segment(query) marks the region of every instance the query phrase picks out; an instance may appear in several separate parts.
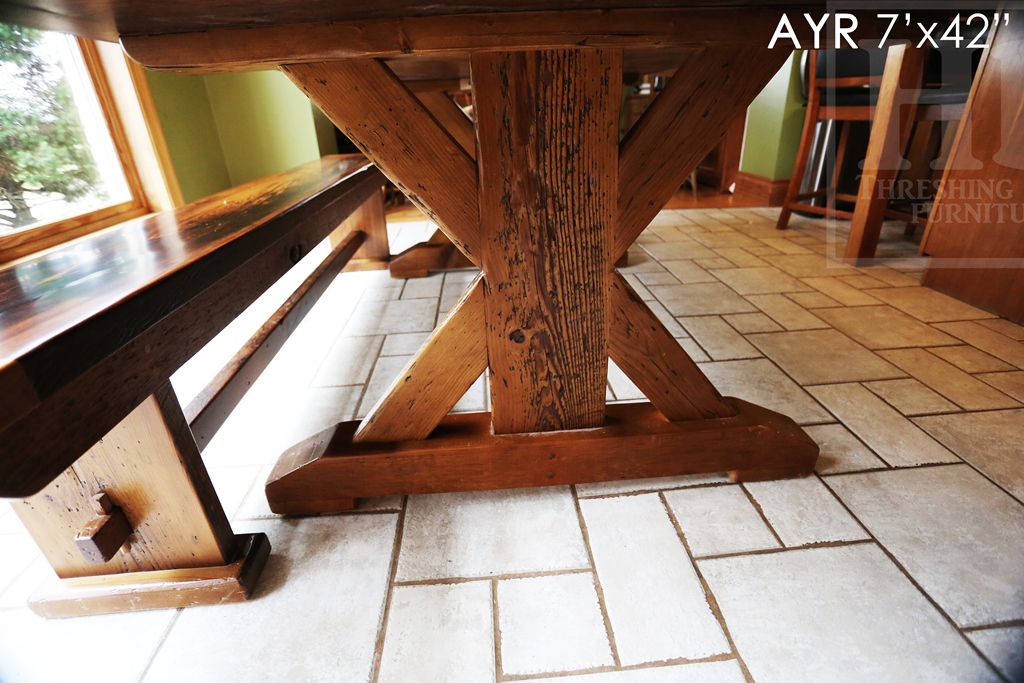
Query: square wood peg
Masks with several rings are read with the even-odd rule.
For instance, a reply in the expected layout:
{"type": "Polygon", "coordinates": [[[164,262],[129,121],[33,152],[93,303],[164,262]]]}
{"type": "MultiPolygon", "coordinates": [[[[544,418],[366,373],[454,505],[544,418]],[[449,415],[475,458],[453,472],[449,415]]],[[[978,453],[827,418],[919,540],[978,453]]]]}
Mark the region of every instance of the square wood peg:
{"type": "Polygon", "coordinates": [[[76,534],[75,543],[85,560],[93,564],[102,564],[111,560],[132,534],[133,529],[121,507],[115,505],[108,493],[98,493],[93,498],[93,507],[97,515],[76,534]]]}

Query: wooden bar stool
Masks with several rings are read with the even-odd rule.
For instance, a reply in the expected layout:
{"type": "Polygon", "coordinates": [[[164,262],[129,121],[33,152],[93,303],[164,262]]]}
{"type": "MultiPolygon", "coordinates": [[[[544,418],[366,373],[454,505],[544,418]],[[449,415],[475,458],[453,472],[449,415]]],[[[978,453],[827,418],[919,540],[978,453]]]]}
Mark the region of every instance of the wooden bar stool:
{"type": "MultiPolygon", "coordinates": [[[[777,224],[777,229],[785,229],[794,210],[853,221],[845,257],[856,260],[873,258],[883,219],[890,218],[906,221],[912,234],[912,227],[925,219],[888,207],[892,182],[906,163],[903,158],[916,123],[960,120],[970,87],[970,78],[956,77],[953,82],[923,88],[926,51],[897,45],[888,49],[887,55],[881,50],[817,51],[810,53],[809,66],[810,80],[807,114],[796,161],[787,196],[777,224]],[[842,122],[831,177],[827,187],[800,194],[799,190],[806,172],[818,123],[825,120],[842,122]],[[839,177],[844,165],[852,121],[873,121],[863,173],[857,196],[837,192],[839,177]],[[837,200],[855,203],[853,212],[835,208],[837,200]],[[803,201],[825,197],[825,206],[817,206],[803,201]]],[[[928,155],[914,155],[923,160],[928,155]]]]}

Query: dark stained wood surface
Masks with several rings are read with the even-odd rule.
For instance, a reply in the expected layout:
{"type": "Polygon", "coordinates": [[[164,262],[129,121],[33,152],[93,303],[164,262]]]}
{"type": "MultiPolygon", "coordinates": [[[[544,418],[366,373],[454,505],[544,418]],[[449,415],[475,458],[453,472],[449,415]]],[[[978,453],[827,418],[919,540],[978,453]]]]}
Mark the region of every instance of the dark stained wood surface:
{"type": "MultiPolygon", "coordinates": [[[[784,11],[794,18],[793,26],[803,45],[812,44],[813,34],[801,11],[791,6],[710,8],[691,5],[669,8],[634,8],[622,2],[617,9],[584,9],[525,12],[508,12],[290,23],[151,35],[122,35],[122,43],[128,53],[147,67],[161,69],[193,69],[201,72],[269,68],[282,64],[365,58],[429,58],[428,62],[414,67],[421,78],[448,78],[461,76],[449,70],[453,64],[429,63],[438,57],[451,57],[478,50],[511,49],[551,49],[583,46],[625,49],[630,70],[648,73],[674,67],[648,62],[659,50],[731,45],[767,47],[784,11]]],[[[856,39],[880,39],[889,25],[866,9],[860,13],[856,39]]],[[[897,23],[890,35],[891,39],[918,37],[916,27],[897,23]]],[[[919,20],[942,22],[951,14],[927,10],[914,13],[919,20]]],[[[822,46],[834,46],[833,24],[829,22],[822,46]]],[[[775,49],[786,54],[794,47],[786,40],[775,49]]]]}
{"type": "MultiPolygon", "coordinates": [[[[307,0],[299,3],[294,0],[220,0],[214,3],[203,0],[179,0],[172,2],[152,0],[4,0],[0,7],[0,21],[63,31],[97,39],[114,40],[121,34],[167,33],[204,30],[227,27],[262,26],[288,23],[342,21],[420,16],[543,10],[606,9],[621,7],[672,7],[681,4],[692,7],[722,6],[731,7],[772,6],[771,0],[688,0],[684,3],[674,0],[490,0],[482,1],[374,0],[307,0]]],[[[786,5],[796,8],[825,8],[823,0],[789,0],[786,5]]]]}
{"type": "Polygon", "coordinates": [[[499,434],[597,427],[603,422],[607,361],[607,282],[612,270],[611,246],[617,195],[617,145],[621,74],[621,50],[576,49],[527,52],[483,52],[472,55],[480,172],[480,215],[486,332],[494,431],[499,434]]]}
{"type": "Polygon", "coordinates": [[[125,223],[89,237],[0,268],[0,397],[0,496],[23,497],[39,490],[96,442],[280,276],[382,185],[384,177],[360,155],[332,157],[215,195],[183,209],[125,223]]]}

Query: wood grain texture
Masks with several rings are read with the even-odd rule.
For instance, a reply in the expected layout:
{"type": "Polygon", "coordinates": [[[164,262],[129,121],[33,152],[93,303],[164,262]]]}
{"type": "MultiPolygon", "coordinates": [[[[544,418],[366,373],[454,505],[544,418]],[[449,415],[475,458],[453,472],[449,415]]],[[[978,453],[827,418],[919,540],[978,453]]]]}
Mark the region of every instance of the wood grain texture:
{"type": "Polygon", "coordinates": [[[609,356],[668,420],[675,421],[728,417],[734,414],[731,406],[723,401],[722,397],[664,325],[644,303],[621,274],[616,273],[611,282],[609,356]]]}
{"type": "Polygon", "coordinates": [[[688,58],[621,143],[619,171],[618,221],[615,238],[615,257],[624,253],[707,154],[714,148],[733,122],[778,71],[789,55],[784,51],[768,50],[765,44],[746,47],[716,47],[708,48],[688,58]]]}
{"type": "Polygon", "coordinates": [[[228,565],[166,570],[141,571],[133,573],[64,579],[52,579],[41,586],[29,597],[29,608],[43,618],[57,618],[158,609],[174,609],[202,605],[216,605],[249,600],[272,549],[265,533],[239,534],[235,539],[238,552],[228,565]]]}
{"type": "Polygon", "coordinates": [[[174,569],[224,565],[232,561],[235,551],[234,536],[172,389],[167,382],[84,455],[39,493],[11,505],[58,576],[63,578],[162,569],[174,569]],[[87,562],[75,545],[76,534],[95,518],[94,496],[106,492],[115,505],[121,508],[134,531],[127,549],[103,565],[87,562]]]}
{"type": "Polygon", "coordinates": [[[1024,101],[1024,25],[1011,22],[1010,26],[1001,26],[989,40],[992,47],[985,51],[942,181],[951,191],[941,193],[937,199],[921,247],[921,253],[933,256],[923,276],[923,284],[1024,325],[1024,232],[1021,228],[1021,199],[1024,195],[1024,122],[1020,114],[1020,103],[1024,101]],[[1000,193],[990,200],[982,189],[997,186],[1000,193]],[[975,191],[956,191],[957,183],[961,189],[975,187],[975,191]]]}
{"type": "Polygon", "coordinates": [[[381,190],[369,196],[366,201],[353,211],[330,235],[332,249],[338,247],[341,243],[349,240],[350,235],[360,231],[364,236],[362,244],[356,253],[352,256],[352,260],[388,261],[390,257],[390,248],[388,239],[384,201],[384,191],[382,186],[381,190]]]}
{"type": "Polygon", "coordinates": [[[598,427],[603,422],[607,365],[607,282],[612,270],[611,240],[615,214],[617,155],[616,143],[621,81],[621,53],[616,50],[577,49],[556,51],[475,53],[471,59],[477,120],[485,305],[493,423],[496,434],[598,427]]]}
{"type": "Polygon", "coordinates": [[[326,290],[365,241],[365,232],[355,231],[348,234],[255,333],[251,336],[228,362],[186,407],[184,413],[188,421],[195,441],[202,452],[270,362],[326,290]]]}
{"type": "Polygon", "coordinates": [[[882,191],[883,183],[896,179],[910,135],[910,129],[916,116],[918,95],[923,77],[926,49],[915,49],[905,45],[896,45],[889,48],[873,121],[849,235],[844,254],[846,259],[859,265],[870,265],[876,249],[890,193],[882,191]]]}
{"type": "Polygon", "coordinates": [[[480,238],[476,164],[398,78],[382,62],[375,60],[353,60],[341,62],[298,64],[281,68],[310,98],[419,208],[423,210],[474,263],[479,264],[480,238]]]}
{"type": "Polygon", "coordinates": [[[609,405],[604,426],[597,429],[502,435],[492,433],[487,413],[449,415],[428,440],[381,444],[352,443],[356,422],[341,423],[295,446],[283,455],[268,479],[266,494],[272,510],[285,515],[335,511],[336,502],[361,497],[513,488],[658,477],[710,472],[785,468],[789,477],[811,474],[818,455],[818,446],[788,417],[736,399],[728,399],[737,413],[733,418],[670,423],[650,403],[609,405]]]}
{"type": "MultiPolygon", "coordinates": [[[[257,25],[192,28],[185,23],[155,30],[121,29],[122,43],[131,56],[150,68],[197,70],[201,72],[275,67],[279,64],[365,58],[390,58],[501,49],[561,49],[582,46],[647,50],[650,57],[667,48],[701,48],[713,45],[768,45],[784,11],[789,13],[795,30],[805,46],[814,37],[796,1],[783,4],[728,1],[711,8],[707,2],[673,2],[612,0],[597,8],[572,0],[572,10],[556,2],[534,7],[504,8],[530,11],[488,11],[480,6],[434,4],[435,12],[405,12],[399,17],[342,17],[343,9],[334,15],[277,21],[271,12],[263,16],[257,25]]],[[[888,24],[877,19],[874,11],[861,10],[857,38],[880,38],[888,24]]],[[[918,8],[915,19],[939,21],[954,16],[949,13],[918,8]]],[[[890,38],[920,37],[916,27],[897,24],[890,38]]],[[[662,69],[644,68],[644,59],[636,64],[642,74],[662,69]]],[[[828,10],[825,2],[818,2],[815,17],[828,10]]],[[[834,37],[829,27],[823,44],[830,45],[834,37]]],[[[793,45],[786,40],[777,51],[788,52],[793,45]]]]}
{"type": "Polygon", "coordinates": [[[476,160],[476,139],[473,122],[455,102],[447,92],[441,91],[426,91],[417,93],[417,97],[420,101],[434,117],[449,133],[472,159],[476,160]]]}
{"type": "Polygon", "coordinates": [[[40,490],[166,381],[168,377],[293,265],[293,256],[323,240],[331,230],[381,186],[384,177],[359,155],[347,158],[330,158],[213,196],[184,208],[133,222],[0,269],[0,381],[13,381],[24,390],[11,366],[19,367],[34,393],[33,410],[8,412],[14,418],[0,429],[0,496],[25,497],[40,490]]]}
{"type": "Polygon", "coordinates": [[[484,301],[482,276],[478,276],[448,314],[362,422],[354,437],[357,442],[375,442],[425,439],[486,369],[487,355],[484,333],[484,301]]]}

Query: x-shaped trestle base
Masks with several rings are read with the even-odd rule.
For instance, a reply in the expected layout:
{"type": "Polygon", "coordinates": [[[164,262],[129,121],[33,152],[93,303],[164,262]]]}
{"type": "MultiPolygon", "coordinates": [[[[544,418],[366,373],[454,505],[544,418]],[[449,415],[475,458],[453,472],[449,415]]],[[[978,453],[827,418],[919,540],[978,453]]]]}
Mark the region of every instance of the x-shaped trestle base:
{"type": "Polygon", "coordinates": [[[286,66],[285,71],[364,152],[435,221],[458,248],[483,271],[362,423],[343,423],[290,449],[280,460],[267,485],[268,501],[275,512],[306,513],[351,509],[357,497],[547,485],[725,470],[744,480],[810,474],[819,449],[789,418],[735,399],[724,399],[613,266],[742,110],[776,72],[785,56],[759,48],[715,47],[692,54],[621,144],[617,138],[622,60],[620,49],[573,49],[474,53],[470,56],[477,121],[473,156],[381,61],[359,60],[286,66]],[[605,407],[605,386],[609,356],[651,400],[650,404],[605,407]],[[489,366],[492,413],[447,416],[454,404],[489,366]]]}

